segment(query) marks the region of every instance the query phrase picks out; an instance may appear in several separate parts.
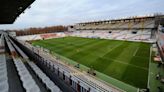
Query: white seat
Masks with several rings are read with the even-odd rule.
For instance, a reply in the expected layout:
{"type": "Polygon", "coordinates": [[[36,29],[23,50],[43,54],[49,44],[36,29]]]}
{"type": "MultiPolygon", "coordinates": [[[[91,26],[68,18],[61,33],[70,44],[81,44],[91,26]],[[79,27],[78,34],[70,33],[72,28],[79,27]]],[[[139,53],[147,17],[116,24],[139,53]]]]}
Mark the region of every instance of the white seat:
{"type": "MultiPolygon", "coordinates": [[[[40,68],[32,62],[28,62],[28,63],[32,69],[33,69],[36,74],[46,86],[47,88],[48,89],[52,92],[60,92],[60,89],[49,79],[50,78],[45,75],[47,74],[44,74],[40,68]]],[[[53,65],[53,63],[49,63],[52,65],[53,65]]]]}
{"type": "Polygon", "coordinates": [[[46,84],[47,89],[48,89],[52,92],[60,92],[60,89],[50,80],[46,80],[45,84],[46,84]]]}
{"type": "Polygon", "coordinates": [[[14,59],[14,63],[16,67],[21,80],[23,84],[24,89],[28,92],[35,92],[31,90],[33,89],[34,86],[36,91],[37,90],[36,92],[40,92],[40,90],[38,86],[37,85],[29,72],[22,61],[20,60],[22,59],[14,59]]]}
{"type": "Polygon", "coordinates": [[[6,67],[6,63],[0,63],[0,67],[6,67]]]}
{"type": "Polygon", "coordinates": [[[21,78],[21,80],[27,82],[25,81],[33,80],[33,78],[28,74],[24,75],[22,75],[21,78]]]}
{"type": "Polygon", "coordinates": [[[7,81],[7,76],[3,75],[1,75],[0,78],[0,84],[7,81]]]}
{"type": "Polygon", "coordinates": [[[61,92],[59,88],[57,86],[53,86],[51,89],[51,92],[61,92]]]}
{"type": "Polygon", "coordinates": [[[2,69],[2,71],[7,69],[8,68],[4,65],[5,66],[0,66],[0,72],[2,69]]]}
{"type": "Polygon", "coordinates": [[[6,64],[6,62],[0,60],[0,66],[2,64],[6,64]]]}
{"type": "Polygon", "coordinates": [[[44,84],[45,82],[45,85],[47,81],[51,81],[50,80],[46,75],[45,77],[41,77],[43,78],[41,79],[44,84]]]}
{"type": "Polygon", "coordinates": [[[34,86],[29,89],[25,91],[27,92],[40,92],[39,88],[36,86],[34,86]]]}
{"type": "Polygon", "coordinates": [[[31,79],[25,79],[27,80],[23,82],[23,85],[27,87],[25,88],[29,88],[28,89],[37,84],[31,79]]]}
{"type": "Polygon", "coordinates": [[[21,75],[29,74],[30,75],[28,71],[25,69],[21,69],[23,70],[20,70],[18,74],[21,75]]]}
{"type": "Polygon", "coordinates": [[[7,79],[6,82],[0,83],[0,92],[8,92],[9,88],[9,86],[7,82],[7,79]]]}
{"type": "Polygon", "coordinates": [[[7,76],[7,70],[8,69],[4,68],[0,70],[0,75],[2,75],[3,77],[3,75],[7,76]]]}

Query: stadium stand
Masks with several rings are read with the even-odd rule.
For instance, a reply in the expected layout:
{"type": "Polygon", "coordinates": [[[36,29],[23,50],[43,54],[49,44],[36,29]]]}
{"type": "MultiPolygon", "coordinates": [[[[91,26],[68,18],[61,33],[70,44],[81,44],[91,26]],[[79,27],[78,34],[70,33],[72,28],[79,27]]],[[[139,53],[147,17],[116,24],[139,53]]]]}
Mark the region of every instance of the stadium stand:
{"type": "Polygon", "coordinates": [[[72,32],[72,34],[70,33],[69,35],[73,36],[84,37],[95,38],[112,39],[120,40],[137,41],[152,42],[152,31],[155,27],[155,21],[156,16],[146,16],[142,17],[138,17],[122,19],[111,20],[101,21],[93,22],[79,23],[75,25],[76,31],[72,32]]]}
{"type": "Polygon", "coordinates": [[[0,48],[1,46],[0,51],[0,92],[8,92],[9,90],[8,78],[7,73],[7,68],[5,56],[4,51],[4,44],[3,33],[0,38],[0,48]]]}
{"type": "Polygon", "coordinates": [[[42,72],[40,68],[39,68],[32,62],[28,62],[28,63],[33,70],[42,82],[46,85],[47,89],[51,91],[52,92],[60,92],[60,90],[48,77],[42,72]]]}
{"type": "Polygon", "coordinates": [[[100,21],[81,23],[75,24],[72,29],[70,28],[61,27],[60,29],[63,30],[67,30],[64,32],[57,32],[57,28],[59,29],[58,27],[53,31],[47,31],[53,28],[47,28],[40,29],[38,28],[30,29],[26,31],[20,32],[22,31],[16,31],[17,36],[16,37],[17,39],[26,41],[37,40],[48,39],[61,37],[70,36],[84,37],[91,38],[111,39],[120,40],[135,41],[148,42],[152,43],[155,36],[154,29],[156,29],[156,24],[157,26],[156,20],[157,22],[156,17],[159,17],[155,15],[151,16],[149,16],[135,17],[119,19],[111,20],[100,21]],[[32,31],[36,31],[37,32],[36,34],[32,31]],[[49,32],[51,33],[46,33],[49,32]],[[54,32],[56,33],[53,33],[54,32]],[[41,33],[43,34],[40,34],[41,33]]]}
{"type": "Polygon", "coordinates": [[[16,38],[20,40],[27,41],[39,40],[50,39],[54,38],[65,37],[65,36],[64,32],[60,32],[56,33],[51,33],[39,34],[31,35],[17,36],[16,38]]]}
{"type": "Polygon", "coordinates": [[[23,58],[23,59],[28,60],[29,59],[27,55],[16,45],[13,41],[9,39],[10,41],[18,52],[23,58]]]}
{"type": "MultiPolygon", "coordinates": [[[[6,42],[7,46],[8,47],[12,57],[13,63],[17,71],[17,73],[21,82],[21,84],[26,92],[61,92],[61,90],[46,76],[47,75],[43,73],[41,69],[40,69],[31,61],[29,61],[29,59],[27,55],[12,41],[8,35],[4,33],[5,34],[1,34],[0,45],[1,49],[3,49],[4,41],[6,42]],[[36,77],[41,81],[42,85],[45,85],[45,87],[47,91],[43,90],[41,90],[43,86],[40,85],[38,85],[38,80],[37,82],[35,77],[34,79],[34,76],[38,76],[36,77]],[[27,67],[27,65],[34,71],[36,75],[32,75],[31,71],[27,67]]],[[[9,88],[7,72],[7,67],[5,58],[5,54],[2,53],[2,50],[0,50],[1,51],[0,58],[0,90],[2,92],[9,92],[9,88]]],[[[14,92],[16,91],[11,91],[14,92]]],[[[13,76],[15,76],[14,74],[13,76]]]]}
{"type": "Polygon", "coordinates": [[[72,32],[72,35],[71,33],[68,35],[73,36],[83,37],[96,38],[110,39],[121,40],[136,41],[151,42],[152,42],[152,31],[155,27],[155,17],[157,16],[144,16],[146,17],[141,17],[129,18],[123,19],[111,20],[101,21],[93,22],[79,23],[75,25],[76,31],[72,32]]]}
{"type": "Polygon", "coordinates": [[[7,36],[5,36],[5,38],[7,42],[7,44],[11,53],[13,53],[14,51],[14,53],[13,57],[12,57],[17,70],[20,77],[20,79],[22,82],[24,89],[28,92],[40,92],[40,91],[39,87],[38,87],[30,74],[20,58],[15,58],[16,56],[16,50],[15,49],[10,42],[7,36]]]}
{"type": "Polygon", "coordinates": [[[30,74],[23,63],[21,59],[15,59],[14,57],[13,61],[14,59],[14,63],[16,67],[21,80],[23,84],[23,86],[26,90],[28,92],[40,92],[40,89],[39,88],[30,74]]]}
{"type": "Polygon", "coordinates": [[[110,39],[121,40],[136,41],[140,41],[151,42],[152,38],[151,40],[151,30],[143,30],[145,31],[137,30],[107,30],[105,31],[97,30],[93,32],[93,30],[81,30],[79,31],[73,32],[73,33],[69,35],[73,36],[82,37],[95,38],[110,39]]]}

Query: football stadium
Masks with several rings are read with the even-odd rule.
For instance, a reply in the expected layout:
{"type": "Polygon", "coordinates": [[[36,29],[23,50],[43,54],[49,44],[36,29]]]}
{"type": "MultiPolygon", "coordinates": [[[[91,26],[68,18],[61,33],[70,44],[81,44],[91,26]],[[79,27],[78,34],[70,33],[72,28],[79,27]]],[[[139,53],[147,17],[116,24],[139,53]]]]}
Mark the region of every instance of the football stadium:
{"type": "Polygon", "coordinates": [[[134,85],[134,86],[143,88],[146,87],[147,82],[149,59],[150,53],[150,44],[147,43],[122,41],[107,40],[95,39],[91,39],[71,37],[67,37],[65,38],[60,38],[47,40],[41,41],[37,41],[32,44],[37,45],[38,45],[48,49],[53,52],[57,53],[61,55],[77,62],[78,63],[94,69],[105,74],[113,77],[123,81],[130,84],[134,85]]]}
{"type": "MultiPolygon", "coordinates": [[[[17,29],[7,30],[0,30],[0,92],[164,92],[164,14],[160,13],[146,15],[117,18],[91,21],[75,23],[71,25],[63,26],[53,26],[38,28],[17,29]]],[[[2,18],[0,18],[0,24],[12,24],[16,20],[18,16],[26,10],[26,8],[31,9],[31,4],[35,1],[31,0],[21,2],[15,1],[8,2],[3,0],[3,4],[0,5],[2,18]],[[8,8],[8,12],[4,11],[8,8]],[[6,8],[7,6],[11,7],[6,8]]]]}

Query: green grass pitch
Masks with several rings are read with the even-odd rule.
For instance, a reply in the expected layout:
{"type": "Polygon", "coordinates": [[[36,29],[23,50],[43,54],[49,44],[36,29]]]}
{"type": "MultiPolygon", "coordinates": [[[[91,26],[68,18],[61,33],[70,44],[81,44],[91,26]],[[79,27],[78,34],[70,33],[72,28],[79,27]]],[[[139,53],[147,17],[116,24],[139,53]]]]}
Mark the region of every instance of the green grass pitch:
{"type": "Polygon", "coordinates": [[[64,38],[59,38],[44,40],[36,41],[31,44],[36,45],[37,45],[41,46],[61,55],[73,60],[88,67],[93,67],[94,69],[107,75],[117,79],[133,86],[141,88],[147,88],[148,72],[149,54],[150,44],[140,42],[136,42],[120,41],[114,40],[94,39],[87,38],[73,37],[66,37],[64,38]]]}

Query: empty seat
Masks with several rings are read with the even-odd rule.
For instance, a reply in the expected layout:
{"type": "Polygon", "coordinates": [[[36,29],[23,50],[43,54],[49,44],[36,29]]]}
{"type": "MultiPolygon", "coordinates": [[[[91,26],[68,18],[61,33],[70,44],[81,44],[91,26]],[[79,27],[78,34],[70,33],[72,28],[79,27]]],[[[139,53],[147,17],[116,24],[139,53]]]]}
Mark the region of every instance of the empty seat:
{"type": "Polygon", "coordinates": [[[36,83],[30,78],[31,79],[26,79],[26,82],[25,79],[23,79],[24,83],[23,81],[23,86],[27,87],[26,88],[26,90],[31,90],[29,89],[36,85],[36,83]]]}
{"type": "Polygon", "coordinates": [[[60,90],[56,85],[55,87],[54,83],[51,82],[53,81],[47,81],[46,84],[47,88],[52,92],[60,92],[60,90]]]}
{"type": "Polygon", "coordinates": [[[5,57],[6,56],[2,54],[1,56],[0,54],[0,92],[8,92],[9,88],[8,82],[7,69],[5,57]]]}
{"type": "Polygon", "coordinates": [[[9,86],[7,82],[7,80],[3,81],[5,82],[0,82],[0,92],[8,92],[9,88],[9,86]]]}
{"type": "Polygon", "coordinates": [[[60,92],[60,89],[49,79],[50,78],[45,75],[47,74],[45,74],[41,71],[39,67],[37,67],[33,62],[29,62],[28,60],[28,63],[35,73],[45,85],[47,89],[51,92],[60,92]]]}
{"type": "Polygon", "coordinates": [[[7,77],[5,75],[1,75],[0,78],[0,84],[4,82],[7,82],[7,77]]]}
{"type": "Polygon", "coordinates": [[[23,86],[27,92],[40,92],[40,88],[39,88],[30,74],[25,66],[21,60],[22,59],[15,59],[14,57],[14,63],[16,67],[21,80],[23,84],[23,86]],[[34,91],[35,90],[37,91],[34,91]]]}
{"type": "Polygon", "coordinates": [[[26,92],[40,92],[39,88],[37,86],[33,86],[33,87],[27,90],[26,92]]]}

